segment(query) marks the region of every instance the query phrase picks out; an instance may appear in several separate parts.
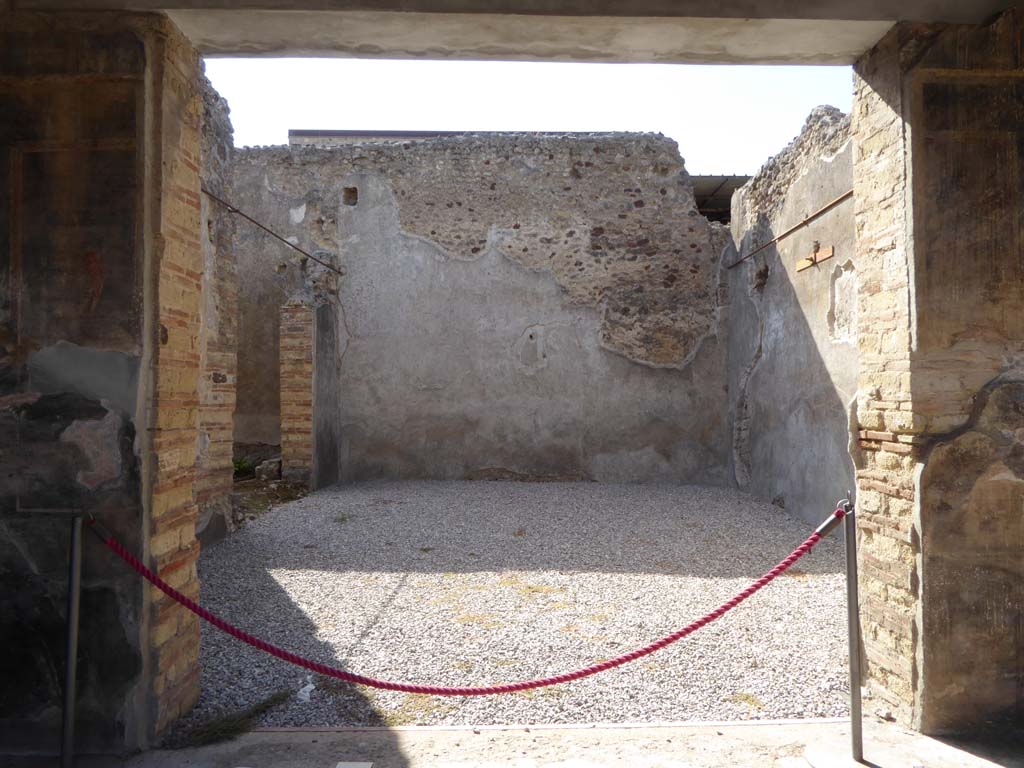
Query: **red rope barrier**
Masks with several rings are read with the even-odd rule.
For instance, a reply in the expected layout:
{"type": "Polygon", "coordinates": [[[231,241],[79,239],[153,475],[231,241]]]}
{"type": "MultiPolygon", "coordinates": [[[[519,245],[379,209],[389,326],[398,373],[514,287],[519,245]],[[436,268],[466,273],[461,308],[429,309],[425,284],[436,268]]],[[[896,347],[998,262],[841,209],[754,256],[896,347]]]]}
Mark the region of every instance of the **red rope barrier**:
{"type": "MultiPolygon", "coordinates": [[[[490,686],[433,686],[380,680],[329,666],[305,658],[259,639],[216,616],[166,583],[123,547],[113,536],[103,532],[100,536],[105,545],[148,581],[181,605],[212,625],[245,643],[285,661],[317,673],[351,683],[387,690],[416,694],[447,696],[474,696],[510,693],[570,682],[620,666],[646,656],[680,640],[719,618],[774,580],[810,551],[823,537],[817,530],[776,566],[728,601],[679,630],[631,652],[581,669],[545,678],[490,686]]],[[[833,514],[836,519],[842,518],[846,512],[841,507],[833,514]]]]}

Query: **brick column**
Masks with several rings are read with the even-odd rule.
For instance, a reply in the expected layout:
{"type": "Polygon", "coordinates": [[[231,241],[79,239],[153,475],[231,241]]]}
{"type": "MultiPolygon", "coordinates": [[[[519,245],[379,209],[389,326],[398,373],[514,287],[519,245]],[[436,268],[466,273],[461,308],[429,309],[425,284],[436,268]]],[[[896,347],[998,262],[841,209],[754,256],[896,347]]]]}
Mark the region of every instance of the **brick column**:
{"type": "Polygon", "coordinates": [[[1024,236],[1019,217],[1024,203],[1024,131],[1019,120],[1024,16],[1009,11],[989,26],[898,25],[857,63],[853,131],[859,297],[858,496],[862,554],[863,630],[872,689],[900,719],[927,732],[958,730],[1016,717],[1024,710],[1024,659],[1020,652],[1020,627],[1024,625],[1024,478],[1024,419],[1020,406],[1024,384],[1024,236]]]}
{"type": "Polygon", "coordinates": [[[910,381],[910,269],[907,250],[908,187],[902,101],[902,73],[898,40],[892,34],[858,64],[855,77],[855,98],[852,119],[857,265],[859,277],[858,333],[859,371],[858,415],[861,430],[857,480],[861,558],[862,626],[873,691],[907,721],[911,718],[918,676],[918,636],[919,564],[914,532],[915,501],[913,444],[914,418],[910,381]]]}
{"type": "Polygon", "coordinates": [[[282,477],[288,481],[309,484],[313,465],[313,346],[314,308],[304,300],[292,299],[281,308],[280,337],[280,392],[282,477]]]}
{"type": "MultiPolygon", "coordinates": [[[[155,319],[152,342],[152,388],[146,480],[149,486],[149,556],[161,578],[193,599],[198,595],[195,480],[199,405],[198,391],[203,280],[203,268],[200,244],[200,103],[198,87],[198,56],[186,38],[166,19],[160,34],[148,52],[153,97],[151,119],[159,128],[153,177],[160,193],[153,220],[151,272],[155,282],[155,319]]],[[[148,640],[152,655],[149,675],[153,709],[150,722],[153,737],[193,706],[199,695],[199,626],[196,618],[154,588],[149,590],[148,640]]]]}

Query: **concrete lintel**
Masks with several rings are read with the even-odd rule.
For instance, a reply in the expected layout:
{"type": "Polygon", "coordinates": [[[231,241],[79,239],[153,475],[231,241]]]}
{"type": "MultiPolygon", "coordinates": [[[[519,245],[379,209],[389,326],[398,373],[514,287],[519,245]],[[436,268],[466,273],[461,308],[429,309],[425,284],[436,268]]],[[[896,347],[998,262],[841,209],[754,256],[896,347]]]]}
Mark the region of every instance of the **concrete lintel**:
{"type": "Polygon", "coordinates": [[[59,9],[128,9],[135,10],[210,9],[241,10],[411,12],[415,13],[556,16],[590,17],[595,16],[646,18],[680,17],[744,19],[790,19],[873,20],[963,23],[979,23],[1012,5],[1012,0],[820,0],[720,0],[711,4],[704,0],[561,0],[15,0],[18,8],[59,9]]]}
{"type": "Polygon", "coordinates": [[[892,24],[887,20],[835,21],[780,19],[641,18],[550,16],[543,19],[522,15],[502,15],[354,12],[172,10],[169,16],[205,56],[331,56],[372,58],[610,62],[774,64],[850,64],[885,34],[892,24]]]}

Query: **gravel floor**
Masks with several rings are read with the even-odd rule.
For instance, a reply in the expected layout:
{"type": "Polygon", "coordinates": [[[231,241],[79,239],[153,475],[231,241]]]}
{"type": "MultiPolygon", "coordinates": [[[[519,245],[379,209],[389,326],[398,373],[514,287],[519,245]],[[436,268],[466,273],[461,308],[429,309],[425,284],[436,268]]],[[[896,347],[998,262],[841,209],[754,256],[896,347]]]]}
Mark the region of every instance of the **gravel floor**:
{"type": "MultiPolygon", "coordinates": [[[[281,506],[201,554],[202,603],[266,640],[313,658],[377,677],[438,684],[485,684],[551,675],[623,653],[680,627],[726,599],[777,562],[809,534],[811,526],[737,491],[690,486],[483,482],[378,482],[337,487],[281,506]]],[[[841,536],[823,542],[792,571],[727,616],[677,644],[624,667],[570,684],[521,694],[463,699],[424,697],[359,689],[310,674],[256,651],[205,625],[202,637],[202,695],[197,708],[175,729],[171,743],[203,721],[246,708],[281,690],[294,694],[256,722],[265,726],[552,723],[705,720],[842,716],[846,714],[845,620],[841,536]]]]}

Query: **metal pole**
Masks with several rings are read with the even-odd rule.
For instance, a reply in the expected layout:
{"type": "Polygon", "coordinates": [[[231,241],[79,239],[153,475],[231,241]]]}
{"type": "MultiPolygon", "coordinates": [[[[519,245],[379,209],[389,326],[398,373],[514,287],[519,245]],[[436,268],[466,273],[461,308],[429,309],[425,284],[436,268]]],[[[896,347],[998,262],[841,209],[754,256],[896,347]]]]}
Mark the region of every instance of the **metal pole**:
{"type": "Polygon", "coordinates": [[[851,738],[852,756],[857,763],[864,763],[863,744],[861,688],[862,679],[860,641],[856,522],[853,506],[850,505],[844,518],[844,535],[846,547],[846,562],[849,656],[850,696],[851,738]]]}
{"type": "Polygon", "coordinates": [[[61,753],[61,768],[71,768],[74,760],[74,738],[77,656],[80,603],[81,573],[81,546],[82,518],[80,514],[74,514],[71,521],[71,533],[68,580],[66,639],[66,668],[64,692],[61,753]]]}

